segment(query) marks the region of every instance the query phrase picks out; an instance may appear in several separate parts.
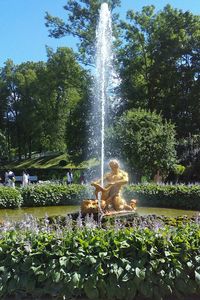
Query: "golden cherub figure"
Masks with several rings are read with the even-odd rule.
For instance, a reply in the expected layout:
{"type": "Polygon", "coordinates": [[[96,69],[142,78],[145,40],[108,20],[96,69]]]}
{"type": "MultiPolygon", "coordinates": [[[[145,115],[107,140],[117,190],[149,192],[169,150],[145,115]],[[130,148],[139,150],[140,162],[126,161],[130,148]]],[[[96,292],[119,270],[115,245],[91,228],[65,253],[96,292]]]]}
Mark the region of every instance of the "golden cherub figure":
{"type": "Polygon", "coordinates": [[[92,208],[96,213],[94,205],[96,203],[96,209],[98,212],[98,195],[101,191],[101,208],[103,212],[114,211],[131,211],[135,209],[136,204],[136,200],[131,200],[130,204],[129,206],[123,198],[122,198],[120,193],[123,185],[128,184],[128,173],[120,169],[119,161],[115,160],[110,160],[109,165],[111,171],[104,176],[105,187],[100,186],[100,179],[90,184],[95,187],[95,192],[96,200],[85,200],[85,203],[83,203],[82,208],[83,212],[92,212],[92,208]]]}

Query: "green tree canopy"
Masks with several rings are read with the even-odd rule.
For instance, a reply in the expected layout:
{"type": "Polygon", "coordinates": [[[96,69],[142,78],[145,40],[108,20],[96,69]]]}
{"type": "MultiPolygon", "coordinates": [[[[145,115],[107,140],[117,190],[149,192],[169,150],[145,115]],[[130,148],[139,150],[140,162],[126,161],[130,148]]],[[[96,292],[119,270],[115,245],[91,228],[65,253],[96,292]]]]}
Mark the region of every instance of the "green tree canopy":
{"type": "Polygon", "coordinates": [[[6,137],[0,130],[0,162],[2,159],[3,161],[5,157],[7,160],[8,155],[8,151],[6,137]]]}
{"type": "Polygon", "coordinates": [[[128,11],[128,22],[123,22],[125,45],[122,45],[121,52],[121,75],[123,79],[123,93],[128,102],[128,108],[137,107],[143,107],[162,114],[167,120],[171,120],[176,126],[178,137],[184,137],[191,133],[199,133],[200,123],[200,103],[199,99],[200,91],[200,24],[200,16],[196,16],[189,12],[185,12],[173,8],[168,5],[156,14],[153,6],[144,6],[141,12],[128,11]]]}
{"type": "Polygon", "coordinates": [[[26,158],[28,152],[30,157],[33,151],[67,151],[66,126],[73,132],[73,124],[70,118],[71,113],[82,99],[87,88],[86,82],[88,78],[87,72],[77,63],[76,58],[72,50],[68,48],[58,48],[55,53],[48,47],[48,59],[47,63],[41,62],[36,63],[28,62],[16,65],[10,60],[6,62],[5,67],[1,69],[0,78],[0,97],[4,107],[2,110],[2,120],[6,125],[7,140],[9,141],[9,149],[14,147],[17,151],[19,160],[23,154],[26,158]]]}
{"type": "MultiPolygon", "coordinates": [[[[54,17],[47,13],[46,14],[46,25],[49,29],[50,36],[52,37],[59,38],[68,35],[78,38],[78,55],[82,62],[86,64],[93,64],[94,62],[95,32],[98,20],[99,10],[102,0],[68,0],[64,8],[67,14],[67,20],[66,22],[62,19],[58,17],[54,17]]],[[[113,10],[120,5],[120,0],[109,0],[105,2],[107,2],[112,11],[113,10]]],[[[116,23],[119,15],[112,13],[113,23],[116,23]]],[[[117,34],[117,30],[118,29],[114,28],[114,33],[117,34]]]]}
{"type": "Polygon", "coordinates": [[[132,173],[136,173],[140,175],[145,175],[151,178],[159,170],[165,175],[174,165],[176,161],[175,140],[175,134],[174,125],[166,121],[163,121],[161,116],[153,112],[147,111],[143,109],[132,109],[123,114],[118,121],[115,127],[115,132],[117,139],[117,143],[116,148],[119,147],[124,162],[125,160],[132,169],[132,173]]]}
{"type": "Polygon", "coordinates": [[[40,111],[41,109],[42,126],[43,130],[42,131],[41,144],[43,149],[50,150],[63,151],[67,149],[66,141],[65,137],[66,125],[70,118],[71,110],[77,105],[80,100],[83,86],[86,79],[86,73],[77,62],[74,54],[70,48],[59,48],[55,53],[50,49],[48,49],[48,60],[45,68],[39,78],[40,82],[38,94],[41,100],[40,111]]]}

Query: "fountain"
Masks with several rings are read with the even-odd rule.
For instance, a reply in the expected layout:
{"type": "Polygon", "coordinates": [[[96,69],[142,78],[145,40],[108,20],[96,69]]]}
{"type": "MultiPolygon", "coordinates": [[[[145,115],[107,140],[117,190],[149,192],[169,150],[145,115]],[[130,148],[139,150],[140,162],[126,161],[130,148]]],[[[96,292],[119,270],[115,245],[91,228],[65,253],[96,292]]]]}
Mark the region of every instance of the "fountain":
{"type": "Polygon", "coordinates": [[[101,176],[99,180],[91,183],[92,186],[95,187],[95,192],[96,200],[83,200],[81,208],[82,213],[95,213],[100,212],[105,214],[123,211],[130,211],[135,210],[136,203],[135,199],[131,201],[130,205],[127,204],[121,195],[122,186],[128,182],[128,174],[120,169],[119,162],[115,160],[110,161],[109,165],[111,172],[104,175],[105,148],[104,145],[105,127],[106,113],[110,106],[108,102],[109,96],[109,89],[112,84],[114,75],[114,71],[112,62],[113,58],[112,51],[112,29],[111,14],[107,3],[102,3],[101,6],[99,16],[99,20],[96,32],[96,71],[95,94],[96,92],[95,101],[95,111],[94,118],[101,124],[97,124],[101,131],[99,135],[98,132],[98,128],[94,127],[97,133],[101,138],[101,176]],[[104,180],[106,184],[104,188],[104,180]]]}
{"type": "Polygon", "coordinates": [[[91,183],[92,186],[95,187],[95,192],[96,200],[83,200],[81,207],[82,214],[93,213],[97,213],[99,212],[105,215],[117,214],[126,212],[135,211],[136,207],[136,200],[131,200],[129,206],[126,202],[121,195],[122,186],[128,183],[128,174],[124,171],[120,169],[119,161],[115,160],[110,160],[109,164],[111,171],[104,176],[103,182],[107,182],[106,183],[105,187],[99,184],[101,182],[101,178],[96,181],[91,183]],[[100,206],[99,205],[99,199],[101,199],[100,206]],[[99,198],[99,193],[101,195],[99,198]]]}

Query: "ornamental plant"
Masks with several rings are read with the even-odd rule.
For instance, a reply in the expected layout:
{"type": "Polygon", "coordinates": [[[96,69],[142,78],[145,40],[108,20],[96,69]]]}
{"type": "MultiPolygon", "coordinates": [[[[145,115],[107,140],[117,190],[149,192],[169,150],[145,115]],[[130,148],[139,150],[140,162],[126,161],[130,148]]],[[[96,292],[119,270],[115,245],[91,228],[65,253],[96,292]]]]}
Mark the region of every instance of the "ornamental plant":
{"type": "Polygon", "coordinates": [[[152,112],[142,109],[133,109],[127,111],[120,117],[115,126],[115,134],[117,138],[117,149],[120,148],[123,161],[127,162],[131,169],[138,173],[138,180],[142,176],[153,177],[159,169],[163,175],[166,175],[176,162],[176,152],[175,147],[176,143],[175,136],[175,130],[173,124],[162,119],[161,115],[157,114],[156,112],[152,112]]]}
{"type": "Polygon", "coordinates": [[[19,190],[13,188],[1,186],[0,189],[0,208],[16,208],[21,206],[23,202],[23,199],[21,194],[19,190]]]}
{"type": "Polygon", "coordinates": [[[59,299],[70,299],[83,297],[87,299],[106,299],[115,300],[136,299],[141,296],[150,299],[165,299],[169,297],[180,298],[184,296],[200,295],[200,224],[198,216],[194,221],[182,223],[175,227],[158,223],[149,219],[142,218],[137,226],[124,226],[119,220],[106,228],[98,227],[90,215],[84,223],[80,215],[75,222],[68,215],[65,220],[65,227],[59,220],[52,225],[47,218],[40,222],[31,217],[26,218],[23,222],[13,224],[8,222],[1,225],[0,254],[0,297],[4,299],[7,295],[14,296],[31,295],[33,299],[43,296],[59,299]]]}
{"type": "Polygon", "coordinates": [[[124,197],[129,200],[133,198],[138,199],[138,205],[141,206],[158,207],[187,209],[194,210],[200,210],[200,185],[167,185],[145,184],[140,184],[136,185],[132,184],[124,188],[124,197]]]}
{"type": "Polygon", "coordinates": [[[51,184],[43,184],[31,185],[21,190],[22,195],[23,199],[23,206],[40,206],[63,205],[76,205],[80,204],[82,200],[91,197],[91,189],[84,185],[73,184],[69,185],[61,184],[55,184],[49,183],[51,184]]]}

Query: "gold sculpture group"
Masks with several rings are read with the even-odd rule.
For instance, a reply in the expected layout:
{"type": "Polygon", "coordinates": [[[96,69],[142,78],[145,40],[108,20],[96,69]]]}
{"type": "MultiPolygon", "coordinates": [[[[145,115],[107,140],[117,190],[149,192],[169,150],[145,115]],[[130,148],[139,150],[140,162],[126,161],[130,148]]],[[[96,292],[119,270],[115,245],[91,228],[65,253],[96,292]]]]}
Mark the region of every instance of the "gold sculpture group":
{"type": "Polygon", "coordinates": [[[113,213],[115,212],[134,211],[136,208],[136,200],[131,200],[129,205],[122,197],[121,192],[122,186],[128,183],[128,173],[120,169],[119,162],[116,160],[110,160],[109,165],[111,171],[104,176],[105,188],[100,185],[101,180],[100,179],[90,184],[95,188],[95,194],[96,200],[83,200],[81,207],[81,211],[83,214],[90,213],[95,213],[99,212],[99,210],[105,214],[113,213]],[[99,205],[99,200],[98,202],[99,193],[101,193],[100,208],[99,205]]]}

